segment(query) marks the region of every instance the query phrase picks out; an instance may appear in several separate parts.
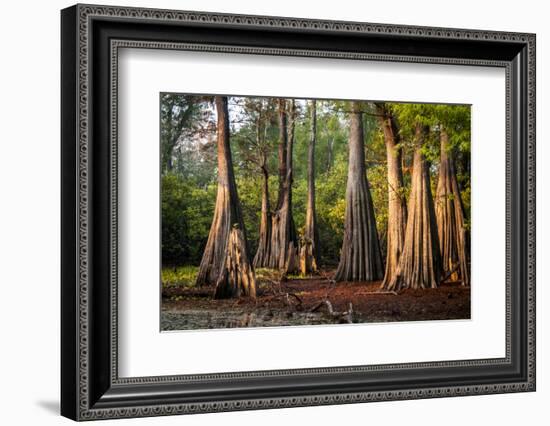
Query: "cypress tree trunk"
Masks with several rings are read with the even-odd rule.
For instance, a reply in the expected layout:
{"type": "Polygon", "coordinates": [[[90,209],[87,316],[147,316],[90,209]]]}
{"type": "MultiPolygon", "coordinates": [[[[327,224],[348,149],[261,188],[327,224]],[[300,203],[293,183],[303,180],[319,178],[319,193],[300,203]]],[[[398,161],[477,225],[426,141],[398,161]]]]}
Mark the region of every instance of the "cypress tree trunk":
{"type": "Polygon", "coordinates": [[[282,98],[279,102],[279,135],[280,139],[279,148],[279,189],[277,209],[272,216],[271,243],[269,255],[268,267],[281,270],[284,274],[298,272],[298,244],[292,212],[292,160],[293,152],[295,113],[295,104],[292,100],[291,109],[291,121],[289,129],[286,108],[286,101],[282,98]],[[282,170],[286,173],[281,187],[282,170]]]}
{"type": "Polygon", "coordinates": [[[196,283],[198,285],[215,285],[214,298],[220,298],[247,296],[256,297],[256,285],[254,271],[249,259],[249,253],[244,225],[234,176],[230,146],[229,128],[228,102],[227,97],[216,96],[215,101],[217,116],[217,146],[218,168],[218,189],[214,215],[207,243],[201,262],[196,283]]]}
{"type": "Polygon", "coordinates": [[[279,179],[278,196],[276,209],[279,210],[282,204],[285,188],[285,182],[287,178],[287,159],[288,137],[288,120],[286,108],[286,99],[278,99],[278,106],[279,128],[278,162],[278,175],[279,179]]]}
{"type": "Polygon", "coordinates": [[[467,245],[466,230],[464,226],[464,210],[456,176],[453,153],[448,148],[448,133],[443,127],[440,136],[441,157],[436,199],[436,211],[439,240],[441,251],[443,274],[454,281],[462,280],[462,285],[468,286],[470,282],[470,275],[468,261],[469,251],[467,245]]]}
{"type": "Polygon", "coordinates": [[[302,274],[309,274],[317,271],[319,247],[318,244],[319,239],[316,221],[315,200],[315,156],[316,134],[316,102],[314,99],[311,103],[311,131],[308,149],[308,170],[307,172],[308,186],[304,240],[300,250],[300,269],[302,274]]]}
{"type": "Polygon", "coordinates": [[[271,230],[272,222],[269,198],[269,185],[268,187],[269,176],[266,164],[266,159],[264,155],[261,171],[262,169],[263,180],[262,193],[261,216],[258,248],[254,260],[254,268],[269,266],[270,251],[272,228],[271,230]]]}
{"type": "Polygon", "coordinates": [[[398,265],[399,259],[403,250],[405,236],[407,217],[407,212],[406,203],[403,192],[402,151],[397,147],[398,139],[398,130],[394,119],[389,113],[383,104],[375,104],[377,110],[379,123],[383,130],[386,148],[387,158],[388,202],[388,229],[387,227],[386,264],[385,273],[381,288],[387,288],[393,277],[398,265]]]}
{"type": "Polygon", "coordinates": [[[387,286],[389,290],[400,290],[406,288],[435,288],[439,285],[441,276],[441,261],[434,205],[431,192],[428,165],[421,151],[424,136],[421,127],[417,125],[416,132],[417,145],[414,155],[411,193],[408,208],[408,217],[403,251],[400,257],[396,272],[387,286]]]}
{"type": "Polygon", "coordinates": [[[350,117],[349,156],[348,176],[346,192],[346,206],[344,236],[339,265],[334,277],[335,281],[370,281],[383,279],[383,268],[372,200],[366,174],[362,115],[359,105],[355,101],[352,105],[353,110],[350,117]]]}

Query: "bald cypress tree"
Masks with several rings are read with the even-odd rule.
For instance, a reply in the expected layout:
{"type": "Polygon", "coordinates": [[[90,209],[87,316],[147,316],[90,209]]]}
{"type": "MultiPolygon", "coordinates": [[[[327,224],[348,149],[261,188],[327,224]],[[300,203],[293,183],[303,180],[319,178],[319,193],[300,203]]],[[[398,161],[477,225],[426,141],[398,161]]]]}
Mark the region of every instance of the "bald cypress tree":
{"type": "Polygon", "coordinates": [[[262,188],[261,203],[260,224],[258,244],[257,250],[253,262],[255,268],[265,267],[269,267],[271,245],[272,227],[272,215],[269,191],[269,180],[268,157],[271,152],[271,146],[267,134],[272,118],[272,100],[262,98],[258,101],[248,101],[249,107],[251,107],[256,115],[255,126],[256,130],[255,147],[256,154],[253,161],[257,166],[262,177],[262,188]]]}
{"type": "Polygon", "coordinates": [[[376,103],[375,105],[378,122],[383,132],[386,149],[388,190],[388,216],[387,239],[387,249],[385,273],[381,288],[388,288],[389,284],[392,280],[397,268],[400,257],[403,251],[405,237],[407,218],[407,210],[405,197],[403,191],[402,150],[398,145],[399,141],[399,133],[396,121],[391,112],[386,104],[376,103]]]}
{"type": "Polygon", "coordinates": [[[282,271],[284,274],[298,272],[299,245],[292,212],[293,153],[295,117],[296,109],[294,99],[290,103],[290,115],[287,111],[289,101],[279,98],[279,145],[278,154],[279,186],[277,208],[272,217],[271,241],[270,245],[268,267],[282,271]]]}
{"type": "Polygon", "coordinates": [[[317,271],[319,255],[319,240],[316,215],[315,202],[315,152],[317,125],[317,115],[316,100],[311,100],[310,105],[311,124],[310,131],[310,135],[308,147],[307,178],[307,200],[306,209],[305,230],[300,255],[300,268],[302,274],[309,274],[317,271]]]}
{"type": "Polygon", "coordinates": [[[366,173],[363,120],[360,102],[352,102],[350,116],[348,175],[346,191],[346,207],[345,214],[344,235],[339,264],[334,277],[335,281],[370,281],[382,279],[384,273],[381,255],[372,199],[366,173]]]}
{"type": "Polygon", "coordinates": [[[460,280],[464,286],[468,286],[470,282],[470,275],[468,258],[467,233],[464,223],[464,209],[456,176],[453,151],[449,144],[449,136],[447,130],[442,126],[440,132],[440,160],[439,177],[436,195],[436,211],[439,240],[441,250],[443,274],[454,281],[460,280]]]}
{"type": "Polygon", "coordinates": [[[230,145],[228,102],[227,97],[217,96],[214,99],[217,115],[217,142],[218,182],[217,195],[214,215],[207,242],[198,272],[196,285],[215,285],[214,298],[226,298],[244,296],[256,297],[256,281],[254,271],[250,259],[244,224],[234,175],[230,145]]]}
{"type": "Polygon", "coordinates": [[[396,291],[407,288],[419,289],[438,287],[441,277],[441,260],[434,204],[431,189],[428,165],[423,153],[422,148],[427,131],[425,127],[417,123],[415,131],[413,170],[410,197],[408,207],[408,216],[403,250],[395,274],[387,285],[387,289],[396,291]]]}
{"type": "Polygon", "coordinates": [[[261,167],[262,179],[262,193],[261,208],[260,225],[258,246],[254,260],[254,267],[265,267],[269,266],[270,253],[271,247],[272,225],[272,219],[269,196],[269,173],[267,167],[267,159],[264,155],[261,167]]]}

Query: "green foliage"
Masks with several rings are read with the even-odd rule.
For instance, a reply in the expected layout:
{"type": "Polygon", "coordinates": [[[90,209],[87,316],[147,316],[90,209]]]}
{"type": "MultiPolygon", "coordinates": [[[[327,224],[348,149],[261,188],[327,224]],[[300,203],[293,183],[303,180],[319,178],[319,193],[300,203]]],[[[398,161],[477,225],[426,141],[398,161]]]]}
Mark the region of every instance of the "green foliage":
{"type": "Polygon", "coordinates": [[[385,164],[379,164],[368,168],[367,173],[374,207],[378,233],[381,244],[381,248],[385,251],[387,235],[388,207],[388,193],[387,172],[387,168],[385,164]]]}
{"type": "Polygon", "coordinates": [[[334,165],[329,172],[317,177],[316,184],[316,204],[321,256],[323,263],[332,264],[337,263],[342,242],[343,236],[345,212],[345,195],[347,180],[347,153],[341,153],[335,161],[334,165]]]}
{"type": "Polygon", "coordinates": [[[449,135],[449,150],[467,153],[469,156],[471,139],[471,115],[470,113],[471,109],[469,105],[436,105],[434,108],[434,113],[436,117],[438,125],[444,127],[447,131],[449,135]]]}
{"type": "Polygon", "coordinates": [[[255,253],[259,237],[260,218],[261,212],[262,182],[262,178],[253,179],[243,176],[237,176],[237,188],[246,229],[247,238],[249,242],[249,246],[252,253],[255,253]]]}
{"type": "Polygon", "coordinates": [[[168,174],[162,177],[161,205],[162,215],[162,254],[163,264],[173,264],[196,263],[200,261],[208,236],[214,209],[216,193],[216,185],[211,185],[204,189],[199,188],[192,183],[175,174],[168,174]]]}

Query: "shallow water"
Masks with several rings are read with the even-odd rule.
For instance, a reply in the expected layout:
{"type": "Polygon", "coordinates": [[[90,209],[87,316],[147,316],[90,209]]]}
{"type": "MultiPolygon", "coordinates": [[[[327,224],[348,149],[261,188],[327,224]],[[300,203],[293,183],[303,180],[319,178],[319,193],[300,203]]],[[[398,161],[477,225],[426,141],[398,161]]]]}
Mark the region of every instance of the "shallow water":
{"type": "Polygon", "coordinates": [[[320,313],[279,311],[268,309],[263,310],[259,309],[254,312],[247,312],[237,309],[220,312],[216,310],[187,310],[183,312],[175,311],[161,311],[161,331],[178,330],[230,328],[251,327],[315,325],[322,324],[334,324],[335,320],[320,313]]]}

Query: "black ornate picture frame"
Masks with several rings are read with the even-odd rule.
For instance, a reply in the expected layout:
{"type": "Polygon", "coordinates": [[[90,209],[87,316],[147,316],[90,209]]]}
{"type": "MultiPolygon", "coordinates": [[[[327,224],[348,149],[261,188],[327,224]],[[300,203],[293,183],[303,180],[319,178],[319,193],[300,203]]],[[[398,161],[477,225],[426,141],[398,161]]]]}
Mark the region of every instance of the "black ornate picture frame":
{"type": "Polygon", "coordinates": [[[84,5],[76,5],[61,12],[62,90],[62,275],[61,304],[62,336],[61,414],[75,420],[84,420],[225,411],[529,391],[535,391],[535,34],[313,20],[84,5]],[[171,49],[364,60],[501,67],[506,73],[506,207],[506,354],[505,358],[418,363],[352,366],[195,375],[119,378],[117,362],[117,127],[117,52],[120,47],[171,49]]]}

